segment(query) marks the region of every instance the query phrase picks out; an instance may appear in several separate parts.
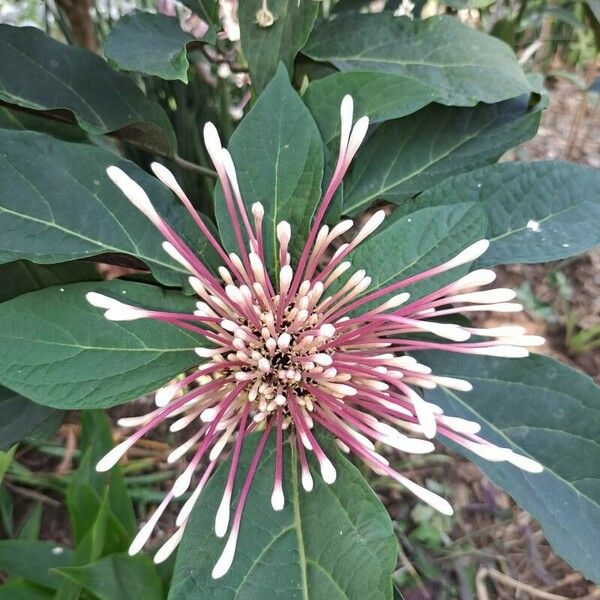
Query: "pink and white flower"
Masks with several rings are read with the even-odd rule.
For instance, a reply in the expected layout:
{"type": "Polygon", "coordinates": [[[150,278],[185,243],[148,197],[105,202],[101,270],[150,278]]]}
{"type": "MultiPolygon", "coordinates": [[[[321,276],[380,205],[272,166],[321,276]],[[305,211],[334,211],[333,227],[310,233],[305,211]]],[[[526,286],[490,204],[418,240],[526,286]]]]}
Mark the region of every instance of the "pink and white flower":
{"type": "Polygon", "coordinates": [[[136,431],[107,454],[96,466],[101,472],[109,469],[144,435],[169,418],[171,431],[188,430],[190,437],[167,457],[170,463],[189,455],[188,465],[132,544],[129,552],[136,553],[145,545],[168,503],[190,489],[196,470],[201,474],[177,518],[178,531],[159,549],[154,561],[164,560],[179,543],[195,502],[224,452],[230,452],[231,460],[223,496],[215,516],[215,535],[229,537],[211,575],[221,578],[232,565],[245,502],[269,434],[275,429],[276,456],[271,501],[274,510],[282,510],[286,501],[282,481],[284,435],[290,435],[297,449],[303,489],[311,491],[315,474],[309,467],[306,453],[313,453],[326,484],[336,481],[336,468],[313,434],[315,424],[332,433],[342,451],[353,453],[377,473],[388,475],[443,514],[453,513],[448,501],[397,472],[377,450],[378,442],[407,453],[427,453],[435,450],[431,440],[440,435],[491,461],[507,461],[526,471],[540,472],[539,463],[481,439],[477,423],[445,415],[439,407],[424,400],[417,389],[441,386],[462,391],[472,390],[469,381],[439,376],[417,360],[419,350],[431,350],[516,358],[528,355],[526,347],[543,343],[542,337],[524,335],[523,328],[510,325],[485,329],[444,322],[443,317],[473,311],[515,312],[521,309],[510,289],[472,290],[494,282],[493,271],[478,269],[421,298],[410,300],[407,286],[474,261],[486,251],[489,242],[481,240],[434,268],[369,293],[371,279],[364,270],[357,271],[342,285],[332,285],[351,268],[350,252],[383,223],[384,211],[374,213],[351,240],[332,251],[332,244],[353,226],[349,220],[330,228],[322,222],[330,203],[368,130],[366,116],[353,123],[353,101],[346,95],[341,105],[340,148],[336,168],[319,206],[297,264],[292,265],[289,250],[292,231],[287,221],[276,224],[279,267],[275,277],[267,271],[263,235],[264,206],[257,202],[247,213],[230,153],[222,147],[215,127],[209,123],[203,128],[206,146],[219,176],[239,251],[228,254],[209,230],[170,171],[156,162],[152,172],[179,198],[200,230],[223,260],[217,277],[156,211],[144,190],[117,167],[106,169],[109,176],[133,204],[149,218],[165,238],[164,250],[190,272],[189,280],[199,299],[194,314],[157,311],[130,305],[104,295],[89,293],[88,302],[104,310],[109,320],[156,319],[198,334],[197,354],[204,360],[197,369],[157,391],[155,410],[143,416],[123,419],[119,423],[136,431]],[[247,435],[259,431],[260,439],[232,516],[232,496],[241,449],[247,435]]]}

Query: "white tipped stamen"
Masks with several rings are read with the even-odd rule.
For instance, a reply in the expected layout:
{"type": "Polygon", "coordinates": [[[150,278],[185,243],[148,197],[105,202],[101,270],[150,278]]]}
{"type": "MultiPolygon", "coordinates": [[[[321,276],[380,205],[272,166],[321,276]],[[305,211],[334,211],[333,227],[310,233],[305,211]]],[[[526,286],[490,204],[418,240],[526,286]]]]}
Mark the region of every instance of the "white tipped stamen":
{"type": "Polygon", "coordinates": [[[95,292],[88,292],[86,295],[86,299],[88,303],[95,307],[105,309],[109,309],[117,307],[121,305],[122,303],[106,295],[95,292]]]}
{"type": "Polygon", "coordinates": [[[466,329],[454,324],[447,324],[430,321],[420,320],[422,321],[411,321],[414,326],[425,331],[429,331],[429,332],[444,338],[457,342],[462,342],[467,340],[470,338],[470,334],[466,329]]]}
{"type": "Polygon", "coordinates": [[[508,460],[512,453],[511,449],[497,446],[493,444],[481,444],[466,440],[468,441],[463,441],[464,446],[471,451],[481,457],[491,462],[503,462],[508,460]]]}
{"type": "Polygon", "coordinates": [[[179,497],[185,493],[188,489],[191,483],[192,475],[193,471],[188,468],[176,479],[172,490],[174,497],[179,497]]]}
{"type": "Polygon", "coordinates": [[[234,194],[238,197],[240,197],[240,191],[235,168],[233,161],[230,154],[228,150],[223,148],[221,151],[221,160],[232,187],[234,194]]]}
{"type": "Polygon", "coordinates": [[[203,134],[205,145],[213,163],[217,169],[222,168],[222,157],[221,153],[222,147],[219,135],[217,130],[213,123],[207,122],[204,127],[203,134]]]}
{"type": "Polygon", "coordinates": [[[214,567],[211,574],[213,579],[218,579],[225,575],[229,570],[232,564],[234,557],[237,544],[238,531],[235,529],[230,532],[229,537],[220,557],[214,567]]]}
{"type": "Polygon", "coordinates": [[[449,516],[453,515],[453,510],[450,504],[443,498],[397,473],[392,476],[400,483],[415,495],[442,514],[449,516]]]}
{"type": "Polygon", "coordinates": [[[291,227],[289,223],[285,221],[277,223],[276,231],[277,237],[279,242],[282,247],[287,248],[289,242],[291,238],[291,227]]]}
{"type": "Polygon", "coordinates": [[[182,507],[176,519],[176,526],[179,527],[184,524],[187,520],[190,514],[204,487],[204,482],[205,476],[203,479],[182,507]]]}
{"type": "Polygon", "coordinates": [[[197,355],[203,358],[211,358],[215,355],[220,353],[219,349],[199,347],[194,348],[194,350],[197,355]]]}
{"type": "Polygon", "coordinates": [[[349,138],[351,133],[353,116],[353,98],[349,95],[345,95],[342,100],[340,107],[340,152],[345,153],[348,143],[349,138]]]}
{"type": "Polygon", "coordinates": [[[348,144],[348,149],[346,153],[346,161],[351,161],[365,137],[367,133],[369,125],[369,118],[363,115],[355,124],[352,130],[348,144]]]}
{"type": "Polygon", "coordinates": [[[438,376],[431,376],[430,379],[439,385],[452,389],[465,392],[472,391],[473,387],[471,383],[465,380],[450,377],[438,376]]]}
{"type": "Polygon", "coordinates": [[[130,201],[133,205],[145,215],[154,223],[161,223],[162,219],[157,213],[148,196],[141,186],[122,170],[115,166],[110,166],[105,170],[108,176],[130,201]]]}
{"type": "Polygon", "coordinates": [[[280,271],[280,287],[281,293],[285,294],[288,291],[293,278],[293,271],[290,265],[284,265],[280,271]]]}
{"type": "Polygon", "coordinates": [[[541,473],[545,468],[538,462],[528,457],[523,456],[518,454],[511,451],[511,453],[507,459],[508,462],[521,469],[527,472],[534,473],[541,473]]]}
{"type": "Polygon", "coordinates": [[[262,220],[264,216],[264,209],[263,205],[259,202],[257,202],[252,204],[251,210],[253,215],[258,221],[262,221],[262,220]]]}
{"type": "Polygon", "coordinates": [[[494,271],[487,269],[479,269],[469,273],[452,284],[453,289],[459,290],[488,285],[495,281],[496,277],[496,273],[494,271]]]}
{"type": "Polygon", "coordinates": [[[353,225],[353,220],[345,220],[336,225],[327,236],[328,241],[332,241],[350,229],[353,225]]]}
{"type": "Polygon", "coordinates": [[[503,345],[497,345],[495,346],[477,348],[472,348],[468,350],[468,352],[474,354],[491,356],[509,358],[523,358],[529,356],[529,353],[526,348],[517,346],[503,345]]]}
{"type": "Polygon", "coordinates": [[[482,239],[469,246],[444,265],[445,269],[451,269],[474,261],[486,252],[489,247],[490,242],[486,239],[482,239]]]}
{"type": "Polygon", "coordinates": [[[185,442],[171,452],[167,457],[167,463],[172,464],[177,461],[185,455],[196,443],[200,438],[202,434],[202,430],[193,436],[185,442]]]}
{"type": "Polygon", "coordinates": [[[150,166],[152,171],[161,182],[179,196],[184,197],[185,195],[183,190],[176,180],[172,172],[163,165],[157,162],[153,162],[150,166]]]}
{"type": "Polygon", "coordinates": [[[168,241],[164,241],[162,244],[163,250],[174,260],[183,266],[186,270],[190,272],[194,272],[193,268],[187,259],[168,241]]]}
{"type": "Polygon", "coordinates": [[[373,214],[361,229],[354,239],[352,243],[353,245],[357,245],[359,243],[372,233],[381,225],[385,218],[386,214],[384,210],[380,210],[373,214]]]}
{"type": "Polygon", "coordinates": [[[478,423],[457,417],[443,415],[440,417],[443,424],[446,425],[456,432],[466,434],[477,434],[481,430],[481,426],[478,423]]]}
{"type": "Polygon", "coordinates": [[[515,298],[516,294],[513,290],[502,288],[462,294],[449,297],[448,300],[452,302],[486,303],[487,304],[507,302],[515,298]]]}
{"type": "Polygon", "coordinates": [[[226,489],[224,493],[215,517],[215,533],[217,537],[221,538],[225,536],[229,525],[230,517],[231,491],[226,489]]]}
{"type": "Polygon", "coordinates": [[[336,333],[336,329],[334,325],[330,324],[324,324],[320,327],[319,332],[319,334],[324,337],[327,338],[332,338],[335,334],[336,333]]]}
{"type": "Polygon", "coordinates": [[[334,466],[328,458],[322,457],[319,462],[320,467],[321,475],[325,483],[329,484],[333,484],[335,482],[337,475],[336,470],[334,466]]]}
{"type": "Polygon", "coordinates": [[[310,472],[307,468],[302,470],[301,481],[304,490],[307,492],[311,492],[314,486],[314,482],[310,472]]]}
{"type": "Polygon", "coordinates": [[[164,543],[155,555],[153,560],[155,564],[159,564],[167,560],[177,547],[181,540],[185,529],[186,528],[182,526],[164,543]]]}
{"type": "Polygon", "coordinates": [[[323,366],[329,366],[333,363],[333,359],[330,355],[322,353],[311,355],[311,360],[317,364],[323,366]]]}
{"type": "Polygon", "coordinates": [[[132,556],[140,552],[143,547],[149,539],[159,520],[166,508],[170,500],[170,496],[166,496],[147,522],[139,531],[133,540],[128,550],[128,554],[132,556]]]}
{"type": "Polygon", "coordinates": [[[544,345],[546,340],[542,336],[532,335],[522,335],[517,337],[505,338],[501,338],[501,341],[509,345],[529,347],[533,347],[540,346],[544,345]]]}
{"type": "Polygon", "coordinates": [[[423,429],[423,433],[427,439],[432,439],[435,437],[437,429],[435,414],[430,404],[425,401],[416,393],[412,393],[409,398],[412,400],[416,415],[419,423],[423,429]]]}
{"type": "Polygon", "coordinates": [[[155,397],[155,402],[156,406],[160,407],[164,407],[171,401],[178,390],[178,386],[174,384],[170,384],[161,388],[156,392],[155,397]]]}
{"type": "Polygon", "coordinates": [[[291,336],[289,333],[285,332],[278,337],[277,341],[277,345],[281,351],[285,350],[289,347],[291,340],[291,336]]]}
{"type": "Polygon", "coordinates": [[[272,506],[275,511],[280,511],[284,508],[285,500],[283,490],[280,483],[276,483],[273,490],[271,498],[271,502],[272,506]]]}
{"type": "Polygon", "coordinates": [[[96,471],[101,472],[106,472],[116,465],[116,464],[133,445],[134,441],[129,438],[112,448],[102,459],[100,459],[96,466],[96,471]]]}

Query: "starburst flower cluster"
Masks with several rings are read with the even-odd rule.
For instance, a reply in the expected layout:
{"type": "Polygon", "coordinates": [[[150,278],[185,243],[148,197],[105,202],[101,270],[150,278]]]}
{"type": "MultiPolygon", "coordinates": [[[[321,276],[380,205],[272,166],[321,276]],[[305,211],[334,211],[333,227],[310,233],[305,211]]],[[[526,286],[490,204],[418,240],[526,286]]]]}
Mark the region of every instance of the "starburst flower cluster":
{"type": "Polygon", "coordinates": [[[528,355],[526,347],[544,342],[540,337],[524,335],[523,328],[509,325],[484,329],[444,322],[453,315],[475,311],[515,312],[522,307],[512,302],[514,292],[507,289],[477,290],[495,280],[492,270],[478,269],[414,301],[404,288],[473,261],[486,251],[489,242],[481,239],[441,265],[370,292],[371,278],[361,269],[350,275],[352,251],[384,221],[384,211],[375,212],[349,242],[339,243],[354,224],[349,219],[331,228],[323,224],[325,213],[368,129],[366,116],[353,123],[353,103],[349,95],[342,101],[340,147],[336,168],[315,215],[305,244],[294,266],[290,254],[291,227],[286,221],[276,224],[278,272],[269,274],[263,238],[264,207],[256,202],[248,213],[242,198],[231,156],[221,145],[217,131],[209,122],[204,129],[205,143],[221,183],[239,252],[228,254],[211,233],[170,171],[154,162],[152,172],[178,197],[223,262],[217,273],[211,271],[157,212],[143,189],[116,166],[106,172],[128,199],[153,222],[165,239],[164,250],[190,272],[189,281],[199,299],[194,314],[157,311],[130,305],[95,292],[87,295],[88,302],[104,310],[107,320],[155,319],[198,334],[199,367],[157,391],[156,409],[144,416],[122,419],[119,424],[136,430],[98,462],[97,470],[109,470],[139,439],[169,418],[171,431],[189,431],[188,439],[167,457],[170,464],[186,456],[189,463],[131,545],[131,554],[143,548],[169,502],[195,486],[176,518],[177,532],[158,550],[154,561],[163,561],[179,543],[194,504],[224,452],[230,453],[227,481],[215,518],[215,535],[228,538],[211,575],[221,578],[232,565],[245,503],[267,439],[273,430],[276,448],[271,504],[274,510],[282,510],[286,501],[283,485],[283,445],[286,435],[296,447],[304,491],[311,492],[315,474],[309,466],[308,453],[313,453],[322,478],[328,485],[336,481],[336,467],[320,446],[314,432],[317,425],[331,433],[342,451],[353,454],[376,472],[390,477],[443,514],[453,513],[448,501],[396,472],[379,450],[381,445],[417,455],[435,450],[431,440],[438,435],[492,461],[506,461],[532,473],[541,471],[539,463],[479,437],[479,424],[444,414],[439,407],[425,400],[417,390],[439,386],[464,391],[472,390],[468,381],[437,375],[418,360],[419,351],[435,349],[449,352],[516,358],[528,355]],[[247,472],[237,474],[241,448],[252,431],[260,435],[256,451],[247,472]],[[237,475],[241,478],[241,490],[232,517],[232,496],[237,475]]]}

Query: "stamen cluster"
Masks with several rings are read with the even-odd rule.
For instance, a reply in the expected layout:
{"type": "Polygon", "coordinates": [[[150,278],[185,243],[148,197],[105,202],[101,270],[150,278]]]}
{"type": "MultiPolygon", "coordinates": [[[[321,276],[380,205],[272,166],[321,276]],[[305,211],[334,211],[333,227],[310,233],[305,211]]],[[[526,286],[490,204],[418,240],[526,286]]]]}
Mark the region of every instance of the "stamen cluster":
{"type": "Polygon", "coordinates": [[[232,453],[224,495],[215,517],[216,536],[229,536],[212,577],[221,578],[232,565],[245,502],[267,438],[275,429],[276,457],[271,502],[274,510],[283,510],[283,437],[290,434],[300,464],[302,485],[308,493],[314,486],[306,452],[314,453],[323,481],[333,484],[337,471],[313,434],[317,424],[332,434],[342,451],[355,454],[376,472],[391,477],[443,514],[453,513],[449,502],[394,470],[375,445],[381,443],[404,452],[421,454],[433,451],[432,437],[440,435],[491,461],[507,461],[532,473],[542,470],[537,462],[481,439],[477,423],[444,415],[440,408],[424,400],[416,389],[442,386],[463,391],[472,390],[468,381],[436,375],[416,358],[419,351],[435,349],[461,353],[509,357],[527,356],[526,346],[542,344],[542,338],[525,335],[522,327],[506,326],[483,329],[443,322],[446,316],[473,311],[516,312],[522,307],[512,302],[515,293],[507,289],[477,290],[495,279],[493,271],[478,269],[431,293],[411,301],[405,287],[476,260],[489,247],[482,239],[441,265],[369,293],[371,278],[361,269],[349,276],[351,252],[384,221],[384,211],[376,212],[350,241],[333,248],[334,242],[351,229],[352,221],[344,221],[332,228],[321,224],[330,202],[367,131],[368,121],[364,116],[352,125],[352,99],[348,96],[342,101],[340,151],[336,167],[296,265],[290,263],[291,226],[284,221],[277,225],[278,252],[276,273],[269,273],[263,241],[264,208],[257,202],[248,214],[241,195],[231,155],[221,145],[216,129],[209,122],[204,129],[205,142],[220,179],[239,252],[227,254],[216,240],[168,169],[157,163],[151,166],[156,176],[177,195],[224,263],[214,274],[159,215],[143,189],[116,166],[107,170],[109,177],[164,235],[164,250],[187,269],[198,300],[194,314],[157,311],[133,306],[97,293],[88,294],[88,302],[106,310],[105,317],[112,320],[156,319],[198,334],[197,354],[204,360],[198,368],[157,391],[155,411],[140,417],[121,419],[120,425],[137,429],[96,465],[102,471],[111,468],[134,443],[166,419],[172,419],[170,431],[190,430],[190,437],[167,457],[170,463],[189,455],[189,463],[132,544],[130,553],[141,550],[171,499],[186,493],[201,462],[205,467],[177,518],[178,531],[159,549],[154,561],[164,560],[181,541],[191,510],[224,451],[232,453]],[[261,433],[256,453],[245,477],[232,520],[231,501],[243,441],[252,431],[261,433]]]}

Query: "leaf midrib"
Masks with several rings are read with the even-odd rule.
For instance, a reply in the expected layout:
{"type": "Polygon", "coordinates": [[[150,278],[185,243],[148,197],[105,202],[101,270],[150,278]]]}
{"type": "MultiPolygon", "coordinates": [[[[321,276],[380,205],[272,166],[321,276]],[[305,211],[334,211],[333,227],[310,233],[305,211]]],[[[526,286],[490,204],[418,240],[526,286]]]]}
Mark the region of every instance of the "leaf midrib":
{"type": "Polygon", "coordinates": [[[294,513],[294,527],[297,533],[297,537],[298,549],[300,557],[300,568],[302,580],[302,586],[303,600],[309,600],[308,589],[307,569],[306,568],[307,560],[301,521],[300,510],[300,503],[298,483],[298,460],[296,456],[294,447],[290,443],[292,456],[292,485],[294,513]]]}

